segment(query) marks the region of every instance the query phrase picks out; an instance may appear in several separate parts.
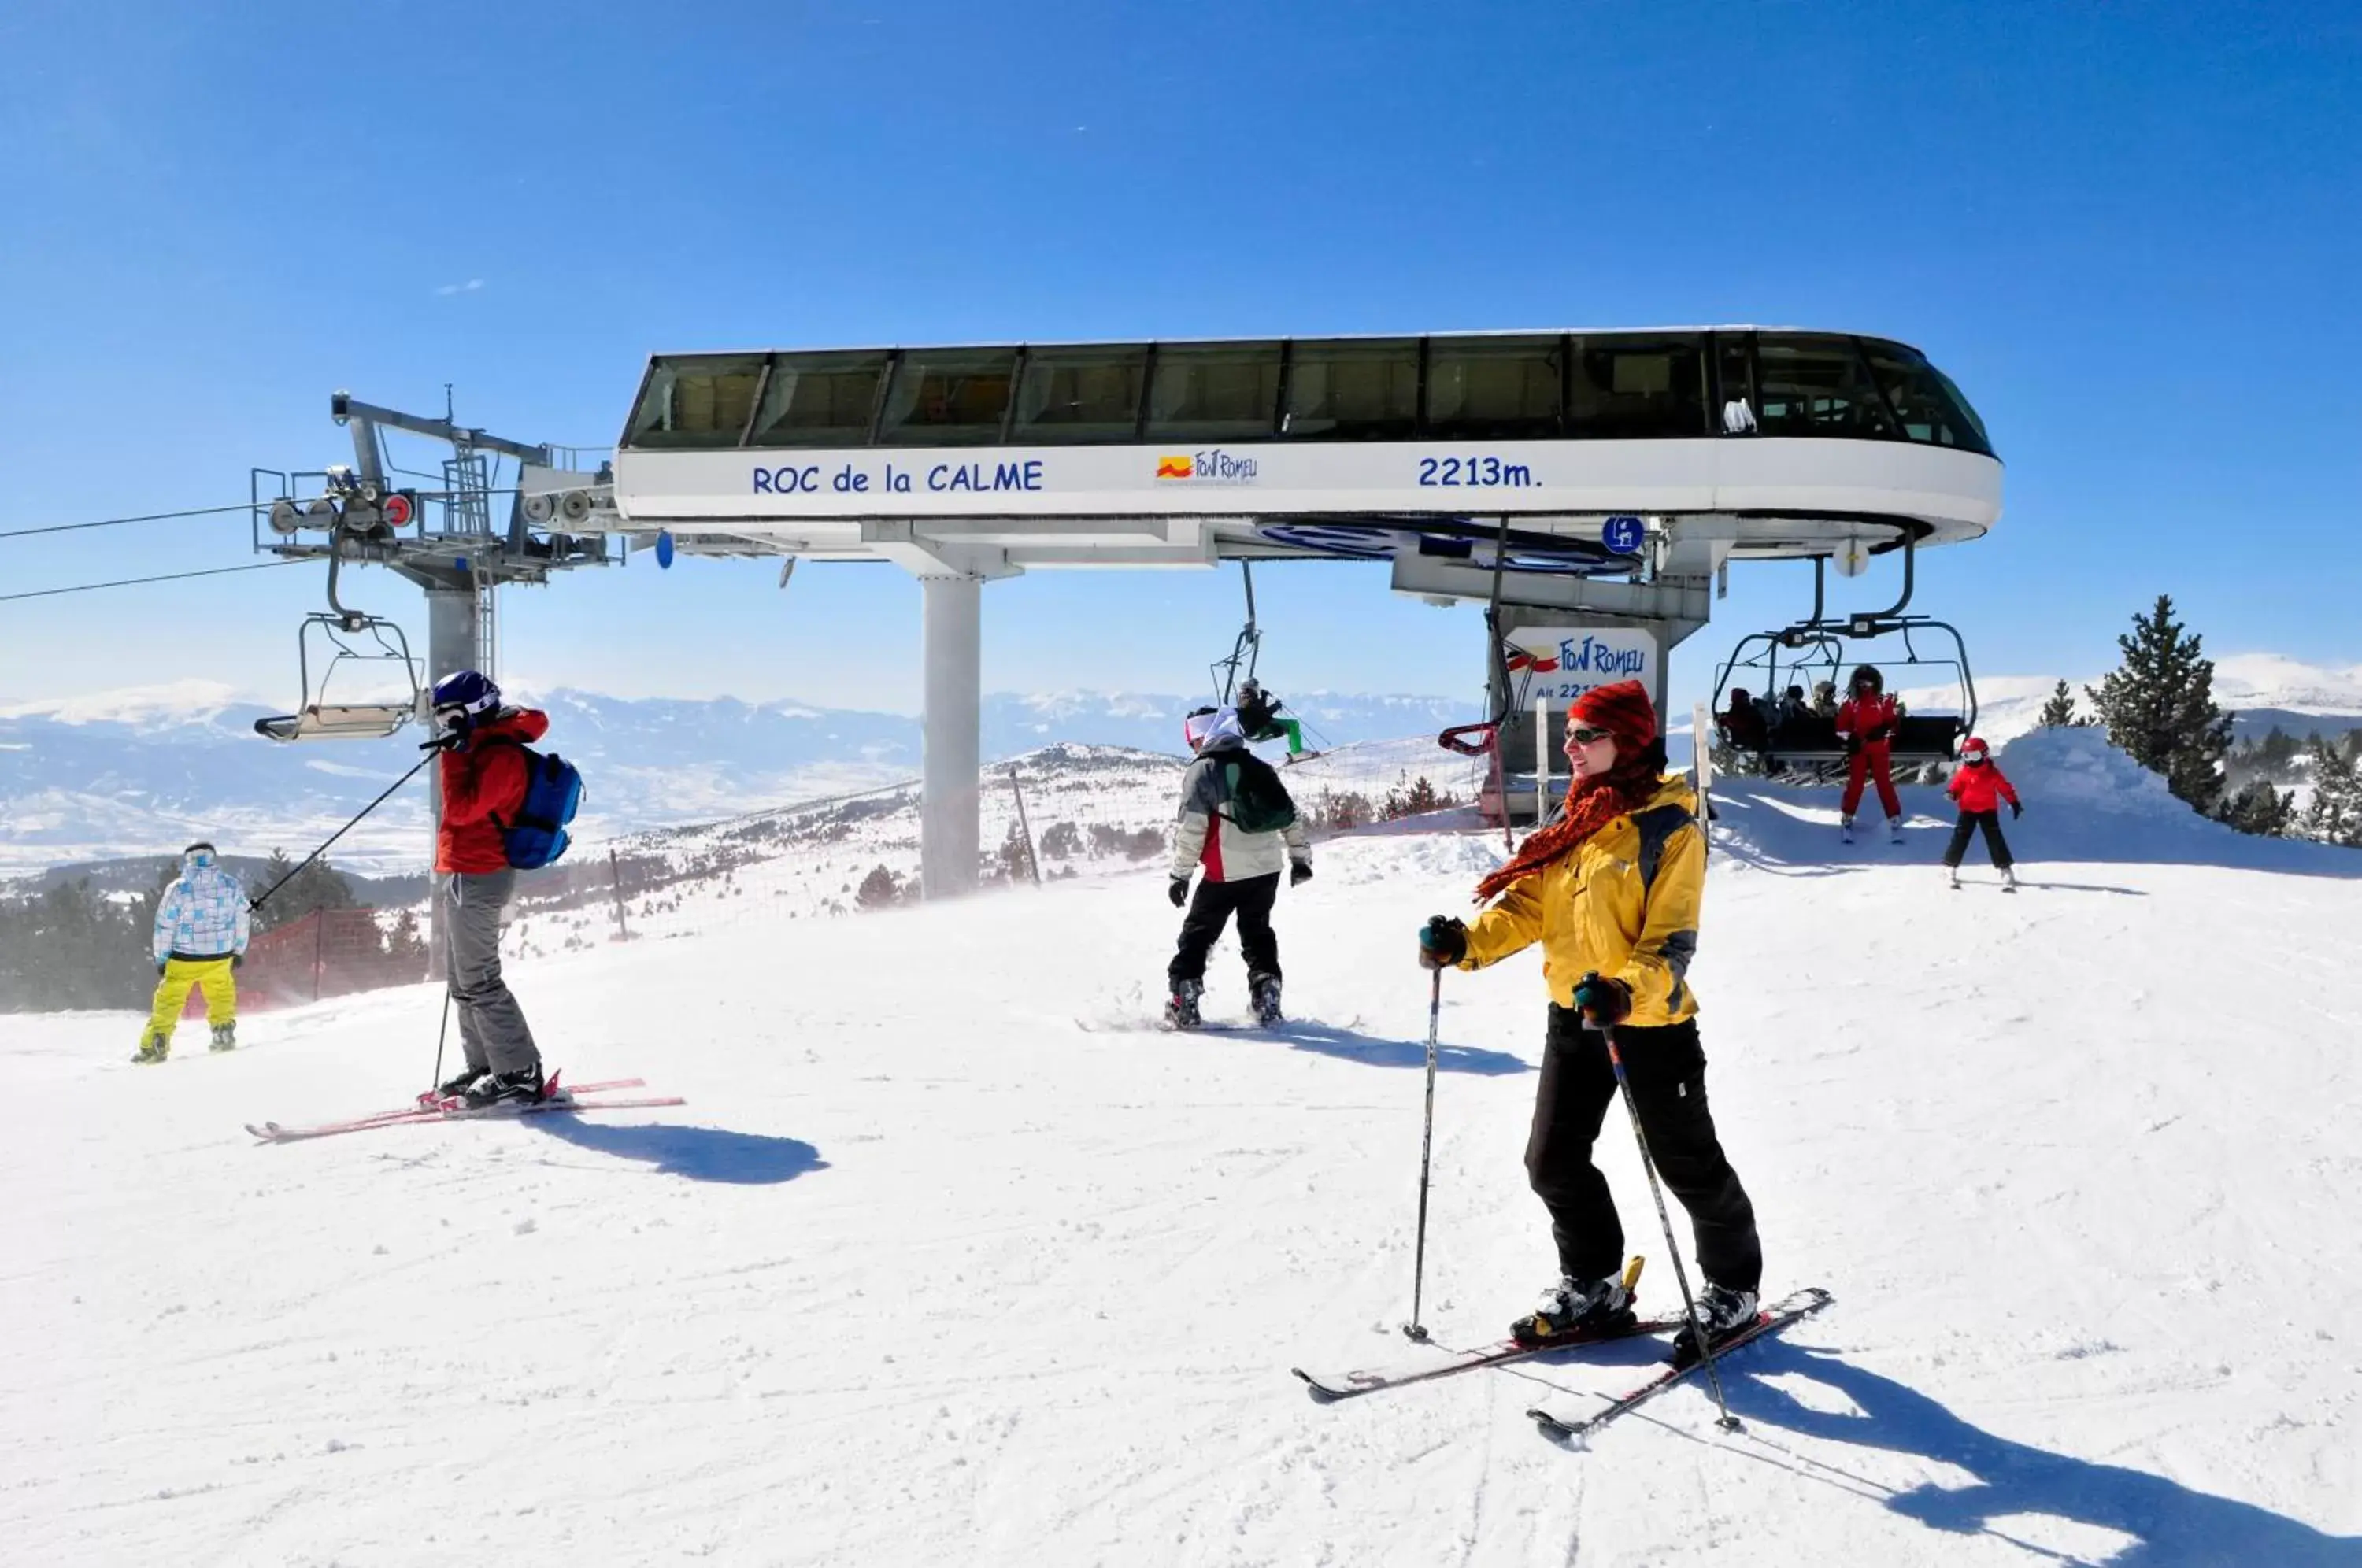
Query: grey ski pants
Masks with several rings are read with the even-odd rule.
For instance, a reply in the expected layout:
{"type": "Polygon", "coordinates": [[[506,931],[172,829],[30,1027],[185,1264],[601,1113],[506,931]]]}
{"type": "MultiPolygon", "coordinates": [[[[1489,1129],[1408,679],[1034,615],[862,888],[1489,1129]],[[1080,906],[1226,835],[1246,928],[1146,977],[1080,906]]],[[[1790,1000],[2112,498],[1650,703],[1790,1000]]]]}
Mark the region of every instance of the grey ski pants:
{"type": "Polygon", "coordinates": [[[447,977],[458,1013],[466,1065],[480,1071],[513,1072],[530,1068],[538,1062],[538,1052],[521,1008],[502,979],[499,946],[504,908],[512,894],[515,873],[506,869],[493,874],[451,873],[446,878],[447,977]]]}

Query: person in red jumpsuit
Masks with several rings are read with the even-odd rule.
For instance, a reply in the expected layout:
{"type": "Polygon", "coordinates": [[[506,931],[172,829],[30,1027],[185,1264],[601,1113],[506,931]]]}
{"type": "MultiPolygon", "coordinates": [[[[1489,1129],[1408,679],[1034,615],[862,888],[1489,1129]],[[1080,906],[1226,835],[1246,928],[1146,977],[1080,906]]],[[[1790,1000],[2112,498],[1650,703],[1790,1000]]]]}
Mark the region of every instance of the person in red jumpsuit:
{"type": "Polygon", "coordinates": [[[1884,690],[1882,676],[1872,667],[1864,664],[1852,673],[1848,698],[1839,707],[1835,728],[1849,755],[1849,777],[1841,805],[1842,825],[1849,837],[1867,784],[1873,779],[1893,838],[1901,839],[1902,807],[1892,778],[1891,750],[1901,719],[1901,704],[1884,690]]]}

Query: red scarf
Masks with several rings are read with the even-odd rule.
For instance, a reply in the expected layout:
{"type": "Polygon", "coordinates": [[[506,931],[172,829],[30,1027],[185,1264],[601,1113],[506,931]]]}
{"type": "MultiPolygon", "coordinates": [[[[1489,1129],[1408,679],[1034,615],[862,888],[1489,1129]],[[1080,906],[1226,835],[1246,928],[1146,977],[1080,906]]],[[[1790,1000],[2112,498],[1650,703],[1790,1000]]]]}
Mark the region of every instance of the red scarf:
{"type": "Polygon", "coordinates": [[[1477,903],[1490,900],[1575,851],[1597,832],[1620,816],[1643,809],[1661,784],[1657,750],[1652,745],[1631,756],[1619,758],[1609,773],[1570,794],[1554,820],[1520,844],[1508,862],[1481,879],[1474,893],[1477,903]]]}

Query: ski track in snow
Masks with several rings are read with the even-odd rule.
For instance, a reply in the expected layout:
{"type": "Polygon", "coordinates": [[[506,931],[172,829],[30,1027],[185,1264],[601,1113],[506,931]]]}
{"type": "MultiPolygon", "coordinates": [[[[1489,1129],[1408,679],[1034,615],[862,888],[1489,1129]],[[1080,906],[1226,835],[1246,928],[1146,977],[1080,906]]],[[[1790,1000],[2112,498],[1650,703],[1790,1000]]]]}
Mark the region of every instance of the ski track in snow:
{"type": "MultiPolygon", "coordinates": [[[[1433,910],[1462,911],[1496,836],[1393,831],[1330,842],[1277,913],[1295,1030],[1176,1036],[1152,1025],[1174,929],[1161,867],[830,922],[738,913],[712,932],[513,963],[511,975],[551,1061],[577,1078],[638,1074],[683,1109],[400,1127],[281,1147],[252,1146],[242,1121],[319,1119],[399,1104],[430,1066],[440,992],[415,987],[251,1019],[244,1050],[134,1070],[129,1013],[0,1020],[0,1177],[17,1199],[0,1287],[0,1533],[9,1562],[351,1563],[1915,1563],[2362,1564],[2356,1236],[2359,856],[2239,841],[2156,813],[2047,795],[2034,752],[2016,843],[2028,890],[2003,900],[1976,856],[1958,894],[1934,862],[1950,821],[1936,790],[1910,790],[1907,844],[1836,845],[1832,795],[1737,782],[1723,805],[1696,968],[1718,1125],[1759,1208],[1773,1292],[1823,1283],[1837,1305],[1725,1367],[1743,1435],[1720,1436],[1696,1379],[1571,1453],[1537,1434],[1524,1409],[1617,1392],[1646,1375],[1646,1346],[1603,1347],[1594,1362],[1504,1367],[1324,1408],[1286,1370],[1399,1356],[1410,1286],[1428,994],[1410,934],[1433,910]]],[[[1551,1272],[1548,1230],[1520,1166],[1543,1019],[1537,962],[1445,978],[1424,1316],[1446,1344],[1494,1339],[1551,1272]]],[[[1675,1289],[1620,1111],[1599,1143],[1653,1308],[1675,1289]]],[[[1215,1014],[1244,1015],[1243,968],[1226,942],[1209,974],[1215,1014]]]]}

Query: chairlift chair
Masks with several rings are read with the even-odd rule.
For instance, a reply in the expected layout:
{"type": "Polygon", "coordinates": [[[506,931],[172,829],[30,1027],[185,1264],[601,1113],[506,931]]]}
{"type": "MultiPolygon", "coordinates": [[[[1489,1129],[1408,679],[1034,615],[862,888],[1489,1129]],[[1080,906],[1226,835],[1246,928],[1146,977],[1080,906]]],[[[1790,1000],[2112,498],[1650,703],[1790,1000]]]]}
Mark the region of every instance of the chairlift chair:
{"type": "Polygon", "coordinates": [[[1825,677],[1842,688],[1846,673],[1865,663],[1888,677],[1888,690],[1899,691],[1912,673],[1932,667],[1952,670],[1959,695],[1958,712],[1905,713],[1890,745],[1891,756],[1900,766],[1954,761],[1959,742],[1973,732],[1979,708],[1964,640],[1950,624],[1922,616],[1870,615],[1841,621],[1807,621],[1776,631],[1748,634],[1718,668],[1712,704],[1717,732],[1729,740],[1724,695],[1749,676],[1759,675],[1775,710],[1766,714],[1760,744],[1742,747],[1759,758],[1766,773],[1798,772],[1825,780],[1843,771],[1848,756],[1832,718],[1813,714],[1780,716],[1775,706],[1785,685],[1812,686],[1825,677]],[[1854,645],[1889,635],[1901,636],[1905,656],[1900,660],[1860,657],[1854,645]],[[1938,633],[1950,640],[1951,652],[1922,656],[1915,644],[1918,634],[1938,633]]]}
{"type": "MultiPolygon", "coordinates": [[[[337,557],[330,555],[328,596],[332,611],[309,613],[299,628],[299,667],[304,701],[295,712],[257,719],[253,728],[263,737],[279,742],[335,739],[371,739],[391,736],[414,718],[424,718],[425,694],[404,635],[397,623],[342,606],[337,596],[337,557]],[[339,672],[356,666],[397,667],[407,697],[398,701],[336,702],[329,701],[339,672]],[[315,645],[326,653],[316,685],[312,676],[315,645]]],[[[348,675],[344,685],[348,691],[354,683],[348,675]]]]}

